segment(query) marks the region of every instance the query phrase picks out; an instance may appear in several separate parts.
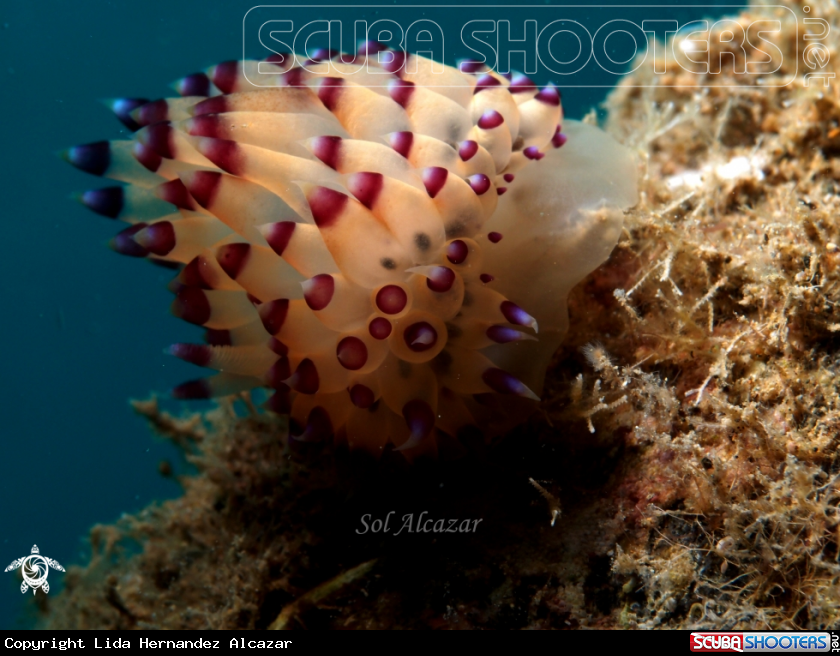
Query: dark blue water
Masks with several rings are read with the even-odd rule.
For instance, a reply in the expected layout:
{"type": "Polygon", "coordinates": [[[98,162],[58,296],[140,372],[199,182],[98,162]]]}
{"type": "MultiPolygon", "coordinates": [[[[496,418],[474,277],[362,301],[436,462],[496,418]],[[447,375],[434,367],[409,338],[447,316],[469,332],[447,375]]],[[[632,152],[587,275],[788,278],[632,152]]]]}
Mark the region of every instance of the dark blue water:
{"type": "MultiPolygon", "coordinates": [[[[173,342],[195,340],[200,331],[168,315],[171,296],[164,288],[172,273],[110,252],[105,243],[120,227],[68,199],[70,193],[107,184],[72,168],[53,154],[61,148],[106,138],[125,138],[125,130],[96,99],[117,96],[169,96],[168,82],[222,60],[238,57],[242,50],[242,18],[252,5],[247,2],[77,2],[40,1],[33,3],[5,3],[0,10],[0,189],[2,224],[0,258],[0,347],[3,352],[0,385],[0,567],[29,553],[33,544],[64,565],[84,562],[87,552],[86,534],[92,526],[178,494],[178,485],[159,476],[156,465],[164,458],[178,459],[174,449],[151,435],[142,419],[132,413],[127,399],[144,397],[201,374],[195,368],[163,354],[162,349],[173,342]]],[[[24,600],[16,575],[0,573],[0,627],[20,626],[24,600]]],[[[563,94],[567,115],[577,118],[606,95],[605,89],[569,90],[563,94]]],[[[452,10],[451,19],[460,23],[483,14],[480,7],[452,10]]],[[[682,17],[699,18],[712,12],[685,9],[682,17]]],[[[54,572],[49,579],[55,595],[63,575],[54,572]]],[[[407,18],[423,11],[405,8],[407,18]]],[[[192,406],[169,403],[176,410],[192,406]]]]}

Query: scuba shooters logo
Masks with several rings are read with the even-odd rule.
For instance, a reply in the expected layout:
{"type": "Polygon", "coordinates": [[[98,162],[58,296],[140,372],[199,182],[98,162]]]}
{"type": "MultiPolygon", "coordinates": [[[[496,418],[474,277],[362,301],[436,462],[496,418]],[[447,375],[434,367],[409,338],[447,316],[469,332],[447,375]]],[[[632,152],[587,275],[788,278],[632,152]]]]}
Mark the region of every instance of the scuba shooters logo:
{"type": "Polygon", "coordinates": [[[743,652],[743,636],[739,633],[691,633],[691,651],[710,652],[716,652],[720,651],[729,652],[743,652]]]}
{"type": "Polygon", "coordinates": [[[690,638],[690,648],[692,652],[777,652],[782,653],[827,652],[831,649],[832,635],[826,632],[692,632],[690,638]]]}
{"type": "Polygon", "coordinates": [[[49,568],[64,572],[66,571],[57,561],[40,555],[39,549],[37,545],[33,545],[30,555],[17,559],[4,569],[6,573],[17,569],[22,568],[23,581],[21,585],[21,592],[25,593],[31,588],[34,595],[38,588],[41,587],[44,593],[48,593],[50,588],[47,580],[49,568]]]}

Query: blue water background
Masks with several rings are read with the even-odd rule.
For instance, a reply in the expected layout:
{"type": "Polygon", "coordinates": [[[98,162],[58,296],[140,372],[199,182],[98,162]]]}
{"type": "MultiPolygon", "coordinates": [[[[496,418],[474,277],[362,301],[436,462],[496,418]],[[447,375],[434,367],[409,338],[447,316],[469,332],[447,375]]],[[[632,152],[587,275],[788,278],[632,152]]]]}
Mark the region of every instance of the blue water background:
{"type": "MultiPolygon", "coordinates": [[[[243,17],[252,4],[245,2],[66,2],[44,1],[7,3],[0,6],[0,215],[2,222],[0,257],[0,363],[0,567],[27,554],[36,542],[42,553],[66,565],[84,562],[88,553],[86,535],[94,523],[115,521],[120,515],[179,494],[179,486],[157,474],[161,459],[179,460],[173,447],[154,437],[128,406],[128,398],[142,398],[202,374],[195,368],[163,354],[162,349],[173,342],[197,340],[199,331],[169,315],[168,271],[111,252],[105,244],[121,225],[93,214],[67,197],[73,192],[109,184],[75,170],[53,154],[61,148],[102,139],[126,138],[126,131],[97,99],[118,96],[162,97],[170,94],[167,83],[214,63],[240,56],[243,17]]],[[[0,573],[0,628],[21,627],[31,622],[16,575],[0,573]]],[[[576,90],[563,93],[567,116],[579,117],[605,97],[605,89],[576,90]]],[[[481,6],[452,10],[452,20],[461,24],[481,14],[481,6]]],[[[715,15],[705,10],[685,10],[684,19],[715,15]]],[[[60,587],[63,574],[53,572],[49,579],[54,592],[60,587]]],[[[169,402],[174,410],[199,406],[169,402]]],[[[418,15],[419,9],[405,9],[407,19],[418,15]]],[[[609,9],[592,9],[608,17],[609,9]]],[[[375,20],[373,11],[359,15],[375,20]]]]}

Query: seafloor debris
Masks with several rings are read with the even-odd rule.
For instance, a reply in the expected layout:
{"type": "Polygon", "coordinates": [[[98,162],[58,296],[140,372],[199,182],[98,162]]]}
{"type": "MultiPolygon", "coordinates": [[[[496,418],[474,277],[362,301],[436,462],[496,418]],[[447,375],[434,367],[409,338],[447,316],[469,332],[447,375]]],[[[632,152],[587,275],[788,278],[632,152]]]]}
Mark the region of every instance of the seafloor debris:
{"type": "MultiPolygon", "coordinates": [[[[289,626],[312,628],[536,628],[551,627],[728,628],[826,628],[840,624],[840,463],[838,459],[840,338],[840,98],[836,84],[771,84],[791,74],[804,45],[801,5],[793,4],[800,30],[783,14],[784,37],[774,41],[785,58],[775,77],[736,76],[729,56],[715,87],[674,88],[665,85],[695,81],[670,62],[663,76],[648,61],[609,97],[607,127],[643,158],[642,201],[627,217],[624,235],[610,260],[574,290],[570,299],[571,328],[548,376],[542,413],[498,444],[432,471],[391,462],[372,463],[279,440],[284,422],[265,416],[237,417],[228,403],[196,424],[163,417],[150,405],[144,413],[186,449],[200,474],[182,477],[185,495],[93,531],[92,563],[67,573],[67,590],[51,602],[43,623],[52,627],[266,628],[286,606],[357,565],[377,558],[370,572],[289,618],[289,626]],[[528,478],[553,491],[564,511],[552,530],[528,478]],[[433,532],[441,518],[483,519],[473,533],[433,532]],[[362,515],[381,521],[378,530],[360,534],[362,515]],[[410,515],[410,530],[395,536],[410,515]]],[[[836,36],[840,17],[831,2],[809,2],[809,18],[825,18],[836,36]]],[[[840,70],[833,40],[826,71],[840,70]]]]}

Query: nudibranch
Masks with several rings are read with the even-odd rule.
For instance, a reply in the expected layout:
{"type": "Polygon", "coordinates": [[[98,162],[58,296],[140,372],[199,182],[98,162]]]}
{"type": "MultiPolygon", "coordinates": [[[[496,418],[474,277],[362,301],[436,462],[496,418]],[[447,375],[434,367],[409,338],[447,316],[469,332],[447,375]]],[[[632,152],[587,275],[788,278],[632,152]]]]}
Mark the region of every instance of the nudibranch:
{"type": "Polygon", "coordinates": [[[220,373],[175,387],[175,398],[210,398],[262,387],[272,391],[266,407],[290,416],[290,433],[299,440],[333,439],[378,454],[390,446],[410,458],[436,452],[441,441],[499,434],[536,409],[547,364],[567,329],[567,292],[610,255],[622,226],[623,210],[637,203],[636,167],[630,152],[596,127],[563,119],[560,93],[552,86],[539,88],[523,75],[501,76],[472,61],[455,68],[367,43],[353,58],[324,52],[291,68],[282,59],[226,62],[176,82],[179,97],[153,101],[125,98],[107,102],[134,138],[99,142],[69,148],[64,157],[81,170],[125,183],[82,193],[79,200],[94,212],[129,224],[111,240],[114,251],[174,267],[172,313],[206,329],[204,345],[174,344],[168,353],[220,373]]]}

